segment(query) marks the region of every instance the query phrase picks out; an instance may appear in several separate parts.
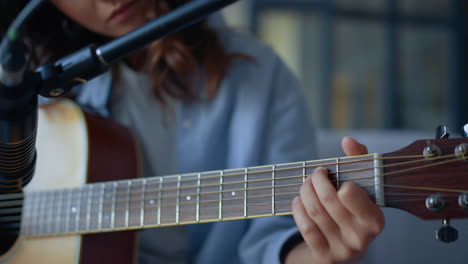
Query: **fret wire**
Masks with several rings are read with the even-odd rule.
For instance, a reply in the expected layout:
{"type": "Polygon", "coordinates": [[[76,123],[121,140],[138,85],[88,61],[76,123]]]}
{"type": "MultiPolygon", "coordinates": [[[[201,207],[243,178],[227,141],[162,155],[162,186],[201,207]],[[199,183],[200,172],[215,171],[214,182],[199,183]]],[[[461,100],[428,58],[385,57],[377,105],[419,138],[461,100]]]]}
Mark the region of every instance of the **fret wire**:
{"type": "Polygon", "coordinates": [[[102,187],[100,199],[99,209],[98,222],[98,230],[101,230],[102,228],[103,209],[104,197],[105,188],[105,184],[103,182],[101,185],[102,187]]]}
{"type": "Polygon", "coordinates": [[[115,216],[116,200],[116,196],[118,184],[118,182],[114,182],[113,187],[113,192],[111,210],[111,220],[110,218],[111,224],[111,229],[114,229],[115,227],[115,216]]]}
{"type": "Polygon", "coordinates": [[[302,170],[303,168],[303,184],[305,182],[306,178],[306,162],[304,161],[302,166],[303,166],[302,170]]]}
{"type": "Polygon", "coordinates": [[[181,177],[181,175],[178,175],[177,189],[176,212],[176,224],[179,224],[180,210],[180,187],[181,181],[180,183],[181,177]]]}
{"type": "MultiPolygon", "coordinates": [[[[283,185],[275,186],[275,189],[294,186],[299,186],[303,183],[295,183],[293,184],[287,184],[283,185]]],[[[255,190],[259,190],[271,188],[271,186],[267,186],[265,187],[254,187],[246,189],[249,190],[247,191],[255,190]]],[[[236,192],[239,191],[244,191],[245,189],[246,188],[240,188],[242,189],[227,190],[223,190],[223,193],[234,191],[236,192]]],[[[208,192],[202,194],[219,194],[219,191],[215,191],[217,192],[208,192]]],[[[211,200],[210,202],[215,202],[213,201],[219,202],[219,198],[215,200],[211,200]]],[[[188,203],[181,202],[180,205],[184,204],[184,205],[188,203]]],[[[227,199],[223,198],[223,201],[228,200],[230,199],[227,199]]],[[[175,203],[171,205],[176,205],[175,203]]],[[[243,199],[245,198],[241,198],[239,199],[243,199]]],[[[275,180],[278,179],[277,177],[275,180]]],[[[270,180],[271,182],[271,177],[270,180]]],[[[194,195],[196,194],[191,194],[194,195]]],[[[172,196],[167,196],[170,197],[172,196]]]]}
{"type": "MultiPolygon", "coordinates": [[[[281,177],[281,179],[293,179],[301,177],[304,177],[303,181],[305,181],[307,175],[306,174],[306,169],[301,166],[298,167],[297,167],[286,169],[282,168],[280,169],[276,169],[277,172],[280,171],[290,170],[297,169],[301,168],[303,169],[303,175],[298,175],[286,177],[281,177]]],[[[372,170],[376,168],[372,167],[365,167],[367,168],[361,168],[352,170],[344,171],[339,172],[341,173],[355,172],[359,171],[372,170]]],[[[223,184],[225,185],[229,185],[240,184],[245,183],[245,179],[244,181],[231,182],[227,182],[223,184]]],[[[257,180],[253,180],[249,181],[249,183],[253,183],[260,182],[269,181],[272,179],[261,179],[257,180]]],[[[215,184],[206,184],[201,187],[208,187],[219,186],[219,182],[215,184]]],[[[173,191],[177,190],[177,188],[168,188],[164,191],[173,191]]],[[[242,175],[240,174],[225,174],[224,177],[238,175],[242,175]]],[[[363,163],[369,160],[360,160],[354,162],[359,162],[363,163]]],[[[254,174],[259,172],[258,171],[251,171],[250,174],[254,174]]],[[[194,188],[192,187],[181,187],[181,189],[194,188]]],[[[261,172],[267,173],[265,172],[271,172],[271,170],[265,170],[261,172]]],[[[341,164],[349,163],[351,162],[341,162],[341,164]]],[[[205,177],[209,179],[214,177],[208,176],[207,177],[205,177]]],[[[332,174],[336,174],[333,171],[329,173],[332,174]]],[[[313,166],[305,166],[309,168],[313,166]]],[[[356,178],[359,179],[366,179],[364,178],[356,178]]],[[[240,168],[244,170],[246,168],[240,168]]],[[[329,163],[332,164],[336,164],[334,163],[329,163]]],[[[365,177],[368,178],[370,177],[365,177]]]]}
{"type": "MultiPolygon", "coordinates": [[[[276,169],[273,171],[278,171],[276,169]]],[[[247,174],[246,176],[248,176],[247,174]]],[[[248,182],[247,180],[246,182],[248,182]]],[[[268,188],[267,186],[266,188],[268,188]]],[[[249,190],[248,188],[247,190],[249,190]]],[[[276,189],[276,186],[275,187],[276,189]]],[[[286,186],[285,185],[285,187],[286,187],[286,186]]],[[[224,191],[223,190],[223,192],[224,192],[224,191]]]]}
{"type": "Polygon", "coordinates": [[[275,175],[276,177],[275,173],[276,165],[272,165],[272,214],[275,215],[275,175]]]}
{"type": "Polygon", "coordinates": [[[148,179],[144,178],[142,184],[142,197],[141,204],[140,221],[140,226],[144,226],[144,222],[145,212],[144,208],[146,196],[146,190],[147,180],[148,179]]]}
{"type": "MultiPolygon", "coordinates": [[[[286,193],[282,194],[278,194],[281,195],[285,195],[298,194],[296,193],[286,193]]],[[[282,202],[278,202],[278,204],[283,204],[288,203],[290,202],[286,202],[284,201],[282,202]]],[[[260,215],[260,213],[254,213],[252,214],[251,215],[251,216],[260,215]]],[[[262,204],[266,205],[269,203],[257,203],[257,205],[260,204],[260,205],[262,204]]],[[[217,219],[215,217],[217,216],[212,216],[212,220],[213,220],[217,219]]],[[[257,197],[263,197],[267,195],[263,195],[261,196],[254,196],[257,197]]],[[[268,215],[270,215],[269,213],[268,215]]]]}
{"type": "Polygon", "coordinates": [[[77,190],[78,194],[77,200],[78,202],[77,208],[73,211],[75,211],[75,232],[79,231],[80,208],[81,206],[81,197],[82,193],[81,190],[77,190]]]}
{"type": "MultiPolygon", "coordinates": [[[[285,204],[290,205],[293,198],[287,200],[279,201],[275,204],[279,205],[283,205],[285,204]]],[[[203,219],[206,220],[213,221],[217,221],[217,213],[213,214],[208,215],[210,219],[203,219]]],[[[255,205],[264,205],[265,207],[269,207],[269,200],[267,203],[264,199],[263,201],[255,203],[252,204],[255,205]]],[[[298,196],[298,192],[291,192],[287,193],[277,194],[279,196],[294,195],[298,196]]],[[[241,208],[242,206],[232,204],[226,207],[230,209],[235,208],[241,208]]],[[[252,218],[253,217],[259,215],[258,210],[249,215],[248,218],[252,218]]],[[[269,209],[263,209],[265,210],[260,210],[261,212],[265,212],[265,214],[272,215],[269,209]]],[[[271,195],[261,195],[257,196],[252,197],[257,198],[268,197],[271,195]]],[[[212,207],[207,207],[207,209],[217,208],[217,205],[212,207]]],[[[226,217],[222,220],[232,219],[232,217],[226,217]]],[[[241,217],[236,216],[236,218],[240,219],[241,217]]],[[[166,210],[163,211],[166,212],[166,210]]],[[[277,212],[276,215],[278,214],[277,212]]]]}
{"type": "Polygon", "coordinates": [[[248,185],[247,187],[248,175],[248,169],[247,167],[245,168],[244,181],[245,181],[244,186],[244,218],[248,217],[247,216],[247,191],[248,185]]]}
{"type": "Polygon", "coordinates": [[[157,224],[160,225],[161,223],[161,206],[162,192],[162,188],[164,177],[159,177],[159,184],[158,201],[158,209],[157,224]]]}
{"type": "MultiPolygon", "coordinates": [[[[341,181],[351,181],[363,180],[373,178],[373,175],[368,177],[353,178],[342,180],[341,181]]],[[[354,172],[368,170],[373,170],[376,168],[372,167],[367,168],[339,172],[342,173],[354,172]]],[[[282,180],[287,179],[296,179],[302,177],[304,177],[304,175],[294,175],[296,176],[281,177],[282,180]]],[[[251,180],[247,182],[249,183],[254,183],[258,182],[271,181],[271,179],[263,179],[259,180],[251,180]]],[[[245,180],[244,181],[224,183],[224,185],[231,184],[236,184],[247,183],[245,180]]],[[[250,188],[246,190],[257,190],[261,189],[270,188],[271,187],[261,187],[257,188],[250,188]]],[[[242,189],[230,190],[228,191],[224,190],[223,193],[234,191],[242,191],[246,188],[240,188],[242,189]]],[[[218,184],[210,184],[202,185],[202,187],[213,186],[219,186],[219,182],[218,184]]],[[[218,191],[214,192],[207,192],[202,194],[217,194],[220,192],[218,191]]],[[[177,196],[166,196],[171,198],[175,198],[177,196]]],[[[175,189],[166,189],[166,191],[169,190],[177,190],[175,189]]],[[[280,171],[283,169],[276,169],[276,171],[280,171]]],[[[330,174],[335,174],[335,172],[330,172],[330,174]]],[[[276,188],[281,187],[283,186],[277,186],[278,187],[276,188]]],[[[248,172],[251,173],[255,173],[253,172],[248,172]]],[[[184,189],[183,187],[180,189],[184,189]]],[[[194,193],[191,194],[195,195],[194,193]]]]}
{"type": "MultiPolygon", "coordinates": [[[[246,177],[247,178],[248,178],[248,174],[244,176],[246,177]]],[[[247,186],[247,184],[246,182],[244,186],[247,186]]],[[[82,212],[83,208],[80,207],[82,212]]],[[[303,168],[304,170],[306,169],[304,168],[303,168]]],[[[245,197],[244,197],[245,199],[247,198],[245,197]]],[[[248,171],[247,169],[246,171],[248,171]]],[[[244,191],[246,191],[245,189],[244,191]]],[[[62,201],[61,203],[63,203],[62,201]]],[[[276,169],[275,170],[276,172],[276,169]]],[[[246,205],[246,202],[245,203],[246,205]]]]}
{"type": "Polygon", "coordinates": [[[197,176],[197,196],[196,213],[196,221],[197,223],[200,222],[200,193],[201,177],[201,173],[198,173],[197,176]]]}
{"type": "MultiPolygon", "coordinates": [[[[265,214],[257,212],[250,215],[249,217],[253,217],[261,215],[268,216],[273,215],[267,211],[266,209],[265,214]]],[[[215,214],[209,217],[211,218],[206,220],[208,221],[216,221],[217,219],[217,214],[215,214]]],[[[290,193],[277,194],[282,196],[285,195],[296,195],[299,193],[297,192],[288,192],[290,193]]],[[[287,200],[289,201],[280,201],[276,203],[278,204],[287,204],[289,205],[291,201],[287,200]]],[[[268,206],[268,203],[262,202],[258,203],[255,203],[255,205],[263,205],[268,206]]],[[[229,220],[240,219],[238,218],[234,218],[230,217],[228,218],[223,219],[225,220],[229,220]]],[[[270,196],[268,195],[263,195],[259,196],[254,196],[254,198],[270,196]]],[[[424,200],[424,198],[417,198],[413,200],[424,200]]],[[[403,199],[401,200],[397,200],[395,201],[412,200],[410,199],[403,199]]],[[[234,206],[232,206],[230,207],[227,208],[239,208],[234,206]]],[[[189,222],[186,223],[196,223],[191,221],[189,222]]],[[[217,208],[215,207],[207,207],[210,208],[217,208]]],[[[369,194],[372,195],[376,195],[374,194],[369,194]]],[[[390,201],[394,201],[396,200],[392,200],[390,201]]],[[[291,211],[288,212],[291,213],[291,211]]],[[[264,211],[259,211],[262,212],[264,211]]]]}
{"type": "MultiPolygon", "coordinates": [[[[326,163],[318,165],[312,165],[308,166],[306,165],[296,167],[275,169],[277,170],[275,171],[284,171],[296,169],[301,169],[302,167],[305,177],[306,175],[306,168],[310,168],[318,166],[320,166],[335,165],[335,161],[330,163],[326,163]]],[[[356,163],[371,162],[375,161],[375,157],[371,159],[356,160],[346,161],[340,162],[340,164],[347,164],[356,163]]],[[[252,174],[257,173],[261,173],[270,172],[270,170],[266,170],[262,171],[258,171],[250,172],[252,174]]],[[[242,173],[240,174],[225,174],[224,177],[235,176],[241,175],[242,173]]],[[[360,170],[367,170],[374,169],[374,167],[370,167],[368,168],[358,169],[360,170]]],[[[231,182],[228,184],[238,184],[242,182],[240,182],[231,182]]],[[[263,180],[254,180],[250,182],[263,181],[265,180],[263,180]]],[[[370,155],[365,155],[361,157],[367,157],[371,155],[369,154],[370,155]]],[[[203,187],[213,186],[211,185],[205,185],[203,187]]],[[[214,178],[209,176],[208,175],[207,179],[212,178],[214,178]]],[[[302,164],[306,164],[306,162],[300,162],[302,164]]],[[[418,162],[421,160],[416,160],[418,161],[412,161],[414,162],[418,162]]],[[[294,163],[290,163],[292,164],[299,163],[299,162],[295,162],[294,163]]],[[[283,165],[287,165],[287,163],[285,164],[280,164],[283,165]]],[[[413,157],[416,158],[420,156],[418,156],[413,157]]],[[[328,159],[324,161],[327,161],[331,159],[328,159]]],[[[243,168],[238,168],[241,169],[245,169],[243,168]]],[[[355,171],[359,171],[357,170],[352,170],[355,171]]],[[[343,159],[342,157],[340,160],[343,159]]],[[[217,184],[213,185],[216,186],[217,184]]],[[[378,158],[381,159],[383,158],[378,158]]],[[[346,172],[348,171],[343,171],[346,172]]],[[[301,176],[296,176],[299,177],[301,176]]],[[[224,183],[227,184],[229,183],[224,183]]],[[[167,189],[170,190],[172,189],[167,189]]]]}
{"type": "MultiPolygon", "coordinates": [[[[303,183],[296,183],[292,184],[289,184],[277,186],[276,188],[285,187],[289,187],[294,186],[298,187],[297,190],[297,192],[293,193],[287,193],[275,194],[275,196],[280,196],[288,194],[300,194],[299,191],[300,185],[303,183]]],[[[239,198],[224,198],[223,201],[232,201],[243,200],[244,198],[245,197],[241,197],[239,198]]],[[[271,194],[267,194],[269,195],[260,195],[248,197],[249,198],[256,198],[271,197],[271,194]]],[[[218,202],[218,199],[214,199],[216,200],[211,200],[201,201],[201,203],[211,203],[218,202]]],[[[373,188],[376,186],[374,185],[371,185],[367,186],[361,186],[361,188],[373,188]]],[[[184,205],[196,204],[193,202],[188,202],[184,203],[180,203],[184,205]]],[[[171,205],[171,206],[176,204],[168,204],[167,206],[171,205]]],[[[248,190],[252,190],[254,188],[252,188],[248,190]]],[[[214,207],[210,207],[210,209],[212,208],[216,208],[214,207]]],[[[271,188],[269,187],[268,187],[266,188],[271,188]]]]}
{"type": "MultiPolygon", "coordinates": [[[[303,177],[303,182],[304,182],[307,176],[307,175],[304,168],[302,174],[303,175],[298,175],[283,177],[281,177],[282,180],[291,179],[295,179],[303,177]]],[[[344,173],[361,171],[372,170],[375,168],[373,167],[365,167],[367,168],[362,168],[351,170],[344,171],[340,171],[340,173],[344,173]]],[[[225,182],[224,185],[230,185],[241,184],[245,183],[245,180],[241,180],[243,181],[225,182]]],[[[260,182],[271,181],[270,177],[269,179],[265,179],[251,180],[247,181],[250,183],[256,183],[260,182]]],[[[212,187],[219,186],[219,182],[215,184],[203,184],[202,187],[212,187]]],[[[178,189],[176,188],[168,188],[164,190],[167,191],[175,191],[178,189]]],[[[182,191],[184,189],[190,189],[194,187],[181,187],[182,191]]],[[[337,172],[331,171],[330,170],[329,174],[334,174],[337,172]]],[[[257,172],[254,171],[250,171],[249,174],[253,174],[257,172]]],[[[276,169],[277,173],[278,171],[282,171],[285,169],[276,169]]],[[[365,179],[370,177],[366,177],[364,178],[356,178],[359,179],[365,179]]],[[[209,179],[214,177],[207,176],[208,180],[209,179]]],[[[268,170],[264,172],[271,172],[271,170],[268,170]]],[[[182,178],[182,182],[184,181],[182,178]]],[[[176,196],[171,196],[174,197],[176,196]]]]}
{"type": "Polygon", "coordinates": [[[223,178],[224,172],[222,169],[220,172],[220,184],[219,205],[219,220],[222,220],[223,218],[222,210],[223,204],[223,196],[222,198],[223,192],[223,178]]]}
{"type": "Polygon", "coordinates": [[[86,231],[90,231],[91,214],[92,200],[94,193],[94,185],[92,184],[89,185],[90,190],[90,194],[88,198],[87,206],[86,219],[86,231]]]}
{"type": "Polygon", "coordinates": [[[129,219],[130,201],[130,194],[132,182],[133,181],[129,180],[126,182],[128,183],[127,188],[127,198],[126,203],[125,220],[125,227],[128,228],[129,226],[129,219]]]}
{"type": "MultiPolygon", "coordinates": [[[[278,171],[285,171],[304,168],[304,172],[306,168],[311,168],[321,166],[335,165],[335,162],[327,162],[331,160],[335,160],[333,157],[332,159],[316,160],[319,161],[324,162],[324,161],[329,163],[325,163],[307,166],[306,165],[302,166],[284,168],[276,169],[278,171]]],[[[370,158],[368,159],[344,161],[340,163],[342,164],[367,162],[371,162],[374,161],[374,158],[370,158]]],[[[252,174],[263,173],[272,172],[269,170],[263,170],[261,171],[257,171],[249,172],[252,174]]],[[[235,173],[233,174],[225,174],[224,177],[235,176],[239,176],[243,174],[244,173],[235,173]]],[[[279,164],[281,165],[296,164],[300,163],[307,164],[304,162],[291,162],[293,163],[289,163],[279,164]]],[[[205,178],[204,176],[204,179],[211,179],[219,176],[208,176],[205,178]]],[[[371,154],[366,155],[359,156],[364,158],[372,156],[371,154]]],[[[345,157],[345,159],[350,159],[356,157],[345,157]]],[[[414,156],[414,158],[417,158],[422,156],[414,156]]],[[[233,182],[229,184],[236,184],[236,182],[233,182]]],[[[246,168],[237,168],[240,170],[246,168]]],[[[397,157],[400,158],[405,158],[403,157],[397,157]]],[[[265,167],[263,166],[257,166],[260,167],[265,167]]],[[[254,168],[256,167],[252,167],[250,168],[254,168]]],[[[423,155],[422,158],[424,158],[423,155]]]]}
{"type": "Polygon", "coordinates": [[[340,187],[340,172],[339,165],[340,159],[339,157],[335,160],[337,161],[336,166],[336,184],[337,186],[336,185],[337,191],[340,187]]]}
{"type": "MultiPolygon", "coordinates": [[[[356,172],[368,170],[381,169],[385,167],[401,165],[406,165],[411,163],[415,163],[423,161],[427,161],[427,159],[419,159],[410,161],[397,163],[392,165],[384,165],[386,166],[379,165],[375,165],[371,167],[366,167],[344,171],[340,171],[340,173],[356,172]]],[[[361,160],[357,160],[346,161],[340,162],[341,165],[345,164],[362,163],[366,162],[373,163],[371,162],[381,164],[381,160],[390,159],[393,157],[389,157],[383,158],[378,155],[380,154],[374,154],[380,157],[379,158],[365,159],[361,160]]],[[[323,166],[334,165],[337,163],[335,162],[329,163],[324,164],[307,166],[303,167],[302,166],[289,168],[277,169],[277,171],[290,170],[302,168],[304,172],[306,168],[312,168],[318,166],[323,166]]],[[[432,158],[429,160],[434,160],[444,158],[453,157],[454,154],[450,155],[447,155],[436,158],[432,158]]],[[[260,171],[250,172],[251,173],[269,172],[269,169],[264,171],[260,171]]],[[[243,182],[231,182],[228,184],[238,184],[243,182]]],[[[299,176],[295,176],[293,177],[286,177],[283,179],[301,177],[299,176]]],[[[250,182],[260,182],[265,180],[254,180],[250,182]]],[[[232,176],[239,175],[241,174],[228,174],[227,176],[232,176]]],[[[394,157],[394,159],[400,159],[405,157],[394,157]]],[[[365,177],[363,178],[355,178],[358,179],[365,179],[371,177],[365,177]]],[[[370,154],[361,157],[366,157],[372,155],[370,154]]],[[[418,158],[420,156],[414,156],[414,158],[418,158]]],[[[336,172],[330,172],[330,174],[334,174],[336,172]]],[[[347,158],[353,158],[352,156],[347,158]]],[[[210,186],[209,184],[204,186],[210,186]]],[[[284,163],[280,165],[285,165],[284,163]]],[[[349,180],[351,179],[346,179],[349,180]]],[[[347,180],[342,180],[345,181],[347,180]]]]}

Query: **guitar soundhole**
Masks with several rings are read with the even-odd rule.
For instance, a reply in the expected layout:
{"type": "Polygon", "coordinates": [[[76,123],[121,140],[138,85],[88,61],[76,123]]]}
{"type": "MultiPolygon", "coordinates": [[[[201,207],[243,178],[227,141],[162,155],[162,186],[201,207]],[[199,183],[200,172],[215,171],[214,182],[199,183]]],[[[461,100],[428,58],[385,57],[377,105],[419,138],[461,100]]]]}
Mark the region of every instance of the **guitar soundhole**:
{"type": "Polygon", "coordinates": [[[6,194],[0,195],[0,255],[3,255],[10,250],[15,243],[18,238],[20,231],[20,224],[23,201],[23,193],[13,193],[11,194],[6,194]]]}

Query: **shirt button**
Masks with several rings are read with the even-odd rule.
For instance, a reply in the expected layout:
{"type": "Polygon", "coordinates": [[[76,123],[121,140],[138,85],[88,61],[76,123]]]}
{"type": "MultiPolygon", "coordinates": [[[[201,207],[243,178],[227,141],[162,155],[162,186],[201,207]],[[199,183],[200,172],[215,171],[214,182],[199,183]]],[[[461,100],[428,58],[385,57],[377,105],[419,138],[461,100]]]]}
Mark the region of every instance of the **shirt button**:
{"type": "Polygon", "coordinates": [[[182,124],[184,128],[188,129],[192,127],[192,123],[191,120],[187,119],[188,120],[184,120],[182,124]]]}

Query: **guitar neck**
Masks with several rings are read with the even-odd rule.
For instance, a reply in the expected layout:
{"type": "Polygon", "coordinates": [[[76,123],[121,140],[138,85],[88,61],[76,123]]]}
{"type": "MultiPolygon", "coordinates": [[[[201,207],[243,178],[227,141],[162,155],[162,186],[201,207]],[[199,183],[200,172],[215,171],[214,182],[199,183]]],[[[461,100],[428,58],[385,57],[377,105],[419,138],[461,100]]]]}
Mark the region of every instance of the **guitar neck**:
{"type": "Polygon", "coordinates": [[[22,218],[22,235],[31,237],[105,232],[208,222],[291,214],[291,202],[299,193],[300,186],[311,173],[319,166],[328,167],[330,180],[338,188],[346,181],[352,181],[364,188],[378,205],[384,206],[382,178],[382,165],[379,154],[368,155],[253,167],[139,179],[89,184],[79,188],[26,193],[22,218]]]}

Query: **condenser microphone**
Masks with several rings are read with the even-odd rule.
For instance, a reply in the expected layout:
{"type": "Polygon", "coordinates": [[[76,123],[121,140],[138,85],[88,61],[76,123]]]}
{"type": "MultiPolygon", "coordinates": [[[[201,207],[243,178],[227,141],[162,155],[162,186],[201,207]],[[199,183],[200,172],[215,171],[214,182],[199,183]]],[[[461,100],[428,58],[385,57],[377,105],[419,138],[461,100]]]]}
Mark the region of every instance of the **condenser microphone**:
{"type": "Polygon", "coordinates": [[[24,78],[30,74],[25,72],[26,66],[26,50],[22,42],[17,39],[10,39],[3,42],[0,48],[0,193],[7,193],[16,192],[22,189],[22,187],[30,181],[34,173],[36,156],[35,145],[37,121],[37,96],[32,79],[24,78]]]}
{"type": "Polygon", "coordinates": [[[13,22],[4,36],[0,45],[0,194],[18,192],[32,179],[34,172],[36,160],[36,152],[35,147],[37,123],[37,89],[39,81],[35,73],[26,71],[27,65],[27,51],[20,34],[21,26],[26,23],[28,19],[45,1],[40,0],[31,0],[13,22]]]}

